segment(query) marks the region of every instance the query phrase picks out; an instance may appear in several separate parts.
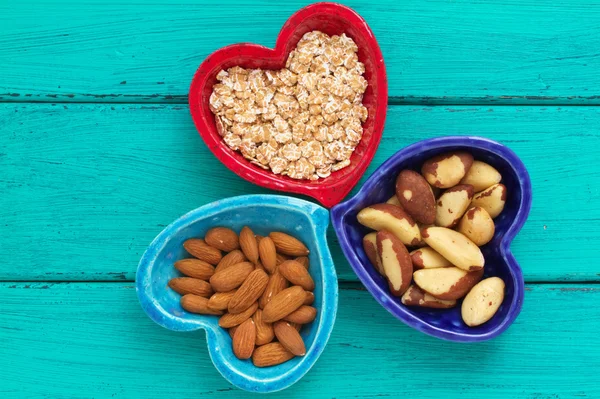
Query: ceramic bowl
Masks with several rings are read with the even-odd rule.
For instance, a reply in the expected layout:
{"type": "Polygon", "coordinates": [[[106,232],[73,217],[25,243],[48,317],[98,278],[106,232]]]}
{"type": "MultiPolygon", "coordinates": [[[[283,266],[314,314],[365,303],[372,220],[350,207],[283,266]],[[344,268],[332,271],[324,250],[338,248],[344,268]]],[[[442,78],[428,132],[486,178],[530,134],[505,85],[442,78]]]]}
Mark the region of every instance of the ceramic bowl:
{"type": "Polygon", "coordinates": [[[329,219],[328,211],[320,206],[299,199],[274,195],[250,195],[230,198],[211,203],[185,214],[163,230],[148,247],[139,264],[136,276],[136,290],[143,309],[152,320],[164,327],[174,331],[184,331],[205,330],[210,357],[218,370],[229,382],[242,389],[255,392],[271,392],[283,389],[298,381],[314,364],[324,349],[332,330],[336,316],[338,295],[337,277],[325,237],[329,219]],[[295,358],[281,365],[264,368],[255,367],[250,360],[239,360],[233,355],[231,339],[227,331],[218,326],[218,316],[192,314],[184,311],[180,305],[180,295],[166,286],[171,278],[182,276],[172,265],[176,261],[189,256],[183,248],[183,242],[190,238],[204,236],[208,229],[215,226],[227,226],[239,232],[244,225],[250,226],[256,234],[265,235],[272,231],[280,231],[291,234],[305,243],[309,249],[310,271],[316,285],[314,306],[319,310],[315,321],[302,329],[301,334],[306,344],[307,352],[305,356],[295,358]]]}
{"type": "Polygon", "coordinates": [[[373,157],[381,138],[387,107],[387,81],[383,57],[375,37],[365,21],[350,8],[335,3],[316,3],[303,8],[290,17],[281,30],[274,49],[247,43],[233,45],[225,47],[215,52],[205,59],[196,72],[191,85],[189,95],[189,106],[196,127],[208,147],[223,164],[241,177],[257,185],[276,190],[307,195],[313,197],[327,207],[333,206],[342,200],[350,191],[363,174],[373,157]],[[286,176],[277,175],[252,164],[238,152],[230,149],[224,142],[218,133],[215,124],[215,118],[209,108],[209,99],[218,71],[238,65],[245,68],[278,69],[284,67],[289,54],[296,46],[302,35],[313,30],[319,30],[330,35],[345,33],[353,39],[359,47],[358,58],[365,66],[365,77],[369,83],[362,102],[369,111],[369,117],[363,125],[364,131],[362,139],[351,158],[351,164],[342,170],[332,173],[329,177],[315,181],[292,179],[286,176]]]}
{"type": "Polygon", "coordinates": [[[354,271],[365,286],[382,306],[407,325],[432,336],[457,342],[473,342],[491,339],[506,330],[519,314],[522,305],[524,289],[522,272],[510,249],[511,242],[526,221],[532,201],[530,180],[524,165],[514,152],[499,143],[481,137],[442,137],[419,142],[400,150],[378,168],[354,197],[334,207],[331,212],[332,221],[343,251],[354,271]],[[395,180],[401,169],[419,170],[424,161],[438,154],[455,150],[464,150],[470,152],[476,160],[484,161],[495,167],[503,176],[502,182],[507,188],[507,200],[504,210],[495,220],[496,230],[493,239],[481,248],[485,258],[485,277],[496,276],[502,278],[506,284],[505,299],[495,316],[485,324],[472,328],[463,323],[460,312],[460,305],[452,309],[439,310],[404,306],[397,297],[390,295],[387,282],[374,269],[363,250],[362,239],[369,230],[358,223],[356,216],[359,211],[369,205],[384,202],[394,194],[395,180]]]}

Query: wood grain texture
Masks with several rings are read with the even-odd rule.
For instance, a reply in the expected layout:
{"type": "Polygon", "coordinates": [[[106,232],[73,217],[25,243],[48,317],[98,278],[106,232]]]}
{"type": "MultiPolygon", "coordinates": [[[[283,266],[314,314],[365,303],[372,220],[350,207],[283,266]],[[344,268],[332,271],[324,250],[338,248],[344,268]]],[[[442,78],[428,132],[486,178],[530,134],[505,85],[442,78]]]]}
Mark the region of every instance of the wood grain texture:
{"type": "MultiPolygon", "coordinates": [[[[340,305],[335,328],[328,345],[313,369],[296,385],[271,397],[362,398],[381,396],[398,397],[399,392],[409,393],[412,398],[545,398],[598,397],[597,371],[600,367],[600,343],[597,338],[597,327],[600,322],[600,289],[597,285],[528,286],[523,311],[511,328],[498,338],[486,343],[464,345],[434,339],[407,327],[378,306],[371,296],[357,286],[340,290],[340,305]]],[[[0,395],[4,397],[125,397],[254,397],[231,386],[215,370],[209,358],[203,333],[174,333],[155,325],[145,315],[137,302],[134,288],[130,283],[0,284],[0,312],[3,316],[0,326],[0,395]]]]}
{"type": "MultiPolygon", "coordinates": [[[[267,0],[204,1],[184,0],[173,3],[156,0],[126,2],[114,0],[93,1],[55,0],[51,4],[38,0],[24,0],[0,3],[0,101],[185,102],[192,75],[203,59],[217,48],[237,42],[253,42],[272,47],[283,23],[296,10],[311,2],[304,0],[274,2],[267,0]]],[[[350,0],[343,2],[357,10],[370,25],[379,41],[387,66],[391,101],[397,103],[450,103],[454,104],[489,103],[600,104],[600,31],[598,27],[600,4],[594,0],[576,0],[561,2],[473,0],[439,1],[350,0]]]]}
{"type": "MultiPolygon", "coordinates": [[[[43,280],[133,280],[138,261],[150,241],[170,222],[190,210],[223,197],[268,192],[241,179],[225,168],[206,148],[195,130],[186,107],[169,105],[158,106],[71,104],[5,104],[0,106],[3,133],[0,138],[0,258],[8,260],[0,264],[0,280],[11,281],[43,280]]],[[[530,218],[512,246],[528,281],[600,281],[600,267],[596,260],[600,231],[597,227],[600,216],[600,177],[595,168],[600,140],[598,125],[600,107],[432,107],[392,106],[389,111],[383,140],[366,176],[396,151],[413,142],[435,136],[471,133],[495,139],[511,147],[522,159],[528,168],[532,179],[534,199],[530,218]]],[[[357,281],[343,256],[331,228],[329,242],[340,279],[357,281]]]]}

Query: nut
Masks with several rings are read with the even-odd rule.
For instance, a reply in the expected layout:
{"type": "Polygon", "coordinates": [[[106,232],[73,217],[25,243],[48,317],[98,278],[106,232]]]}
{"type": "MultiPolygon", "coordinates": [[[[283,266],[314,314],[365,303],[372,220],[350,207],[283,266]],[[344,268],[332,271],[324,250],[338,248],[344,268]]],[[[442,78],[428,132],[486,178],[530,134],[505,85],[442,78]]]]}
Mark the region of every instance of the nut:
{"type": "Polygon", "coordinates": [[[456,300],[442,300],[435,297],[422,290],[422,289],[415,285],[411,285],[406,292],[402,295],[401,301],[404,305],[411,306],[415,306],[431,308],[437,308],[441,309],[450,308],[454,307],[456,304],[456,300]]]}
{"type": "Polygon", "coordinates": [[[297,309],[303,304],[305,297],[304,289],[299,286],[294,286],[283,290],[273,297],[265,306],[263,310],[263,322],[271,323],[282,319],[297,309]]]}
{"type": "Polygon", "coordinates": [[[217,265],[221,261],[222,257],[221,252],[217,249],[212,247],[205,243],[205,241],[200,239],[187,239],[183,245],[187,252],[193,256],[208,263],[212,265],[217,265]]]}
{"type": "Polygon", "coordinates": [[[435,223],[437,226],[450,228],[455,226],[463,215],[469,206],[474,194],[473,187],[470,185],[457,185],[447,190],[438,198],[437,202],[435,218],[435,223]]]}
{"type": "Polygon", "coordinates": [[[376,239],[377,233],[373,232],[364,236],[363,241],[363,247],[366,254],[371,263],[375,268],[381,275],[385,276],[385,271],[383,267],[379,253],[377,249],[377,244],[376,239]]]}
{"type": "Polygon", "coordinates": [[[488,243],[493,238],[495,231],[495,226],[491,217],[486,210],[480,207],[472,207],[465,213],[458,226],[457,231],[464,235],[477,245],[482,246],[488,243]]]}
{"type": "Polygon", "coordinates": [[[454,300],[462,298],[481,278],[483,274],[483,269],[473,272],[466,272],[465,270],[455,267],[447,267],[449,268],[425,269],[415,271],[413,276],[415,282],[420,288],[439,299],[446,300],[454,300]]]}
{"type": "Polygon", "coordinates": [[[379,231],[385,229],[396,235],[404,245],[416,245],[421,242],[421,235],[418,226],[410,216],[400,207],[388,204],[376,204],[365,208],[360,211],[357,216],[359,223],[371,229],[379,231]]]}
{"type": "Polygon", "coordinates": [[[265,289],[259,301],[259,305],[262,310],[272,298],[280,292],[288,287],[288,282],[282,274],[277,271],[272,275],[270,276],[269,280],[265,289]]]}
{"type": "Polygon", "coordinates": [[[258,346],[266,344],[270,342],[274,339],[274,335],[273,326],[271,323],[265,323],[262,319],[262,310],[259,308],[253,316],[253,318],[256,328],[256,345],[258,346]]]}
{"type": "Polygon", "coordinates": [[[313,292],[307,291],[306,292],[306,297],[303,303],[303,305],[311,305],[314,303],[315,297],[313,292]]]}
{"type": "Polygon", "coordinates": [[[181,295],[192,294],[204,297],[209,297],[213,294],[213,290],[208,282],[198,279],[187,277],[182,277],[178,278],[174,278],[169,281],[168,286],[175,291],[181,295]]]}
{"type": "Polygon", "coordinates": [[[285,321],[279,321],[274,324],[274,332],[279,342],[283,346],[290,352],[297,356],[305,356],[306,350],[303,340],[298,331],[287,322],[285,321]]]}
{"type": "Polygon", "coordinates": [[[397,196],[395,195],[391,196],[386,202],[388,204],[397,206],[401,207],[401,204],[397,196]]]}
{"type": "Polygon", "coordinates": [[[293,260],[290,260],[285,262],[280,265],[278,270],[288,281],[294,285],[298,285],[308,291],[314,290],[315,284],[307,269],[301,264],[293,260]]]}
{"type": "Polygon", "coordinates": [[[213,294],[209,299],[208,303],[208,307],[215,310],[226,310],[228,307],[230,301],[233,297],[237,290],[233,290],[228,292],[218,292],[213,294]]]}
{"type": "Polygon", "coordinates": [[[275,245],[270,237],[266,237],[261,239],[258,246],[259,254],[262,264],[267,271],[271,274],[275,272],[277,265],[276,249],[275,245]]]}
{"type": "Polygon", "coordinates": [[[410,254],[414,270],[434,268],[450,267],[453,266],[450,262],[433,249],[429,247],[424,247],[410,252],[410,254]]]}
{"type": "Polygon", "coordinates": [[[406,248],[398,238],[393,234],[385,230],[381,230],[377,235],[377,245],[378,251],[381,255],[382,263],[385,271],[385,275],[388,280],[391,293],[396,296],[401,296],[408,288],[410,284],[413,271],[412,262],[409,254],[406,248]]]}
{"type": "Polygon", "coordinates": [[[242,262],[215,273],[210,279],[210,283],[215,292],[225,292],[233,290],[239,287],[254,269],[254,265],[249,262],[242,262]]]}
{"type": "Polygon", "coordinates": [[[498,310],[503,301],[504,297],[505,284],[501,278],[494,277],[483,280],[473,287],[464,300],[461,309],[461,313],[463,320],[468,326],[472,327],[480,325],[486,322],[492,318],[498,310]]]}
{"type": "Polygon", "coordinates": [[[217,265],[215,269],[215,273],[227,268],[227,267],[243,262],[247,260],[244,254],[239,250],[234,250],[223,257],[217,265]]]}
{"type": "Polygon", "coordinates": [[[265,289],[269,279],[268,275],[261,269],[252,271],[242,284],[228,304],[228,312],[234,314],[243,312],[258,300],[263,293],[265,289]]]}
{"type": "Polygon", "coordinates": [[[239,248],[239,242],[237,234],[233,230],[223,227],[216,227],[210,229],[206,234],[204,239],[207,244],[222,251],[230,252],[239,248]]]}
{"type": "Polygon", "coordinates": [[[282,254],[296,257],[301,256],[307,256],[309,252],[308,248],[299,240],[287,234],[280,232],[273,232],[268,235],[273,241],[278,252],[282,253],[282,254]]]}
{"type": "Polygon", "coordinates": [[[279,342],[273,342],[261,346],[255,349],[252,358],[253,364],[257,367],[267,367],[277,365],[285,362],[293,358],[295,356],[290,352],[279,342]]]}
{"type": "Polygon", "coordinates": [[[243,252],[246,257],[250,262],[255,263],[258,261],[259,257],[258,247],[255,236],[251,229],[246,226],[241,230],[239,240],[240,246],[243,252]]]}
{"type": "Polygon", "coordinates": [[[208,299],[203,297],[191,294],[186,294],[181,297],[180,302],[183,309],[189,312],[198,314],[211,315],[221,315],[224,313],[219,310],[215,310],[208,307],[208,299]]]}
{"type": "Polygon", "coordinates": [[[174,263],[174,267],[183,274],[187,276],[207,281],[214,273],[215,269],[213,266],[208,263],[198,259],[189,258],[180,260],[174,263]]]}
{"type": "Polygon", "coordinates": [[[423,239],[427,244],[454,265],[467,271],[473,271],[483,269],[485,261],[484,257],[480,249],[472,241],[462,234],[450,229],[442,227],[429,227],[424,229],[422,233],[423,239]]]}
{"type": "Polygon", "coordinates": [[[232,342],[233,352],[236,357],[240,359],[248,359],[251,357],[254,350],[256,339],[256,330],[254,322],[251,317],[238,326],[233,335],[232,342]]]}
{"type": "Polygon", "coordinates": [[[219,318],[219,326],[223,328],[229,328],[234,327],[239,325],[251,317],[252,317],[258,308],[258,304],[255,303],[246,310],[240,313],[235,314],[229,313],[225,314],[219,318]]]}
{"type": "Polygon", "coordinates": [[[463,184],[468,184],[472,185],[475,192],[479,192],[500,182],[502,178],[501,174],[489,164],[479,161],[473,161],[471,168],[469,170],[460,183],[463,184]]]}
{"type": "Polygon", "coordinates": [[[466,152],[454,152],[439,155],[426,161],[422,167],[422,173],[426,180],[433,186],[441,188],[449,188],[457,185],[469,170],[473,162],[473,156],[466,152]]]}
{"type": "Polygon", "coordinates": [[[506,187],[502,184],[496,184],[483,191],[475,194],[471,203],[471,206],[479,206],[486,210],[493,220],[503,211],[506,201],[506,187]]]}
{"type": "Polygon", "coordinates": [[[396,180],[396,197],[404,210],[417,222],[425,224],[432,224],[436,217],[435,197],[431,188],[427,181],[419,174],[410,170],[403,170],[398,176],[396,180]]]}
{"type": "Polygon", "coordinates": [[[308,270],[309,270],[310,266],[309,259],[307,256],[303,256],[293,259],[297,262],[301,264],[308,270]]]}
{"type": "Polygon", "coordinates": [[[284,316],[284,320],[301,325],[311,323],[316,318],[317,312],[316,308],[310,306],[304,305],[299,308],[285,317],[284,316]]]}

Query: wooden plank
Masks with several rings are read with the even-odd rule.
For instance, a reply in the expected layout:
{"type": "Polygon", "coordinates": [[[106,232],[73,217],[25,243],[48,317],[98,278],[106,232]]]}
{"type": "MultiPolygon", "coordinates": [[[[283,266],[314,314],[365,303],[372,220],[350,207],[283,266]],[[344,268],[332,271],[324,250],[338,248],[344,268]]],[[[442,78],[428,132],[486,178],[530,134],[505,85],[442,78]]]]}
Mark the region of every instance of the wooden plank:
{"type": "MultiPolygon", "coordinates": [[[[0,258],[8,260],[0,264],[0,280],[132,280],[138,261],[149,242],[170,222],[190,210],[223,197],[268,192],[240,179],[218,162],[203,144],[194,128],[187,110],[184,106],[63,104],[3,104],[0,109],[3,126],[0,144],[0,258]]],[[[596,261],[600,210],[596,205],[600,199],[600,177],[593,166],[597,163],[600,135],[597,122],[600,117],[600,107],[434,107],[392,106],[389,111],[384,138],[366,176],[398,149],[421,139],[450,134],[475,134],[501,141],[516,151],[528,167],[533,182],[534,200],[529,220],[512,246],[528,281],[583,281],[600,280],[600,267],[596,261]]],[[[341,280],[356,280],[331,232],[330,243],[341,280]]]]}
{"type": "MultiPolygon", "coordinates": [[[[302,0],[275,2],[268,0],[205,1],[181,0],[175,4],[158,0],[133,1],[125,4],[117,0],[92,1],[56,0],[50,5],[39,0],[2,2],[0,11],[0,101],[185,102],[192,75],[202,60],[217,48],[237,42],[253,42],[273,47],[278,30],[293,12],[312,1],[302,0]]],[[[440,103],[467,104],[475,102],[504,103],[600,104],[600,73],[600,32],[598,28],[600,5],[595,0],[578,0],[540,3],[532,0],[477,0],[439,1],[417,0],[408,2],[348,0],[344,2],[358,11],[369,23],[380,43],[386,62],[392,101],[398,103],[440,103]]]]}
{"type": "MultiPolygon", "coordinates": [[[[511,397],[544,398],[599,397],[597,371],[600,367],[600,344],[597,338],[597,327],[600,322],[600,288],[594,285],[528,286],[522,313],[510,329],[493,341],[466,346],[434,339],[405,326],[376,304],[368,292],[348,287],[340,291],[340,306],[333,334],[322,356],[311,371],[298,384],[272,397],[358,398],[407,395],[422,398],[504,398],[511,397]]],[[[208,356],[203,333],[174,333],[158,327],[147,318],[137,303],[134,287],[128,283],[73,283],[69,284],[25,283],[5,283],[0,285],[0,312],[3,316],[0,328],[0,391],[3,397],[146,397],[251,397],[228,384],[214,368],[208,356]]]]}

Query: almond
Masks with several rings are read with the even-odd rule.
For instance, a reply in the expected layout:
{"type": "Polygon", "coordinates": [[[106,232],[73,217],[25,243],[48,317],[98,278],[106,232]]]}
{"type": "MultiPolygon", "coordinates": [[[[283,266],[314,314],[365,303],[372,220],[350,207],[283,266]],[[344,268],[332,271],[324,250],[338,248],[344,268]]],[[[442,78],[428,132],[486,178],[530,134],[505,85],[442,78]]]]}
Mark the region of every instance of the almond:
{"type": "Polygon", "coordinates": [[[466,152],[453,152],[439,155],[426,161],[423,165],[421,171],[426,180],[434,187],[447,188],[457,185],[470,169],[473,163],[473,156],[466,152]]]}
{"type": "Polygon", "coordinates": [[[270,276],[269,281],[260,299],[259,305],[262,310],[270,300],[277,294],[288,287],[288,282],[279,272],[275,272],[274,274],[270,276]]]}
{"type": "Polygon", "coordinates": [[[210,284],[216,292],[225,292],[233,290],[239,287],[254,269],[254,265],[249,262],[243,262],[231,266],[224,270],[216,272],[210,279],[210,284]]]}
{"type": "Polygon", "coordinates": [[[306,292],[306,297],[303,303],[303,305],[312,305],[314,302],[315,297],[313,292],[307,291],[306,292]]]}
{"type": "Polygon", "coordinates": [[[411,285],[407,291],[402,295],[401,301],[404,305],[411,306],[417,306],[422,307],[443,309],[450,308],[454,307],[456,304],[456,300],[443,300],[436,298],[415,285],[411,285]]]}
{"type": "Polygon", "coordinates": [[[276,256],[276,265],[278,266],[282,263],[288,260],[290,260],[290,258],[284,255],[277,253],[276,256]]]}
{"type": "Polygon", "coordinates": [[[265,237],[259,242],[258,248],[260,259],[265,269],[271,274],[275,272],[277,265],[277,258],[276,249],[275,245],[270,237],[265,237]]]}
{"type": "Polygon", "coordinates": [[[168,284],[171,289],[182,295],[192,294],[204,297],[209,297],[213,294],[213,290],[210,284],[206,281],[189,277],[172,278],[168,284]]]}
{"type": "Polygon", "coordinates": [[[225,269],[232,265],[237,264],[243,262],[247,260],[244,254],[239,250],[234,250],[223,257],[222,259],[218,264],[215,269],[215,273],[225,269]]]}
{"type": "Polygon", "coordinates": [[[258,303],[255,303],[243,312],[235,314],[228,313],[222,316],[219,320],[219,326],[223,328],[229,328],[234,327],[239,325],[248,319],[254,314],[258,307],[258,303]]]}
{"type": "Polygon", "coordinates": [[[216,227],[210,229],[206,234],[204,239],[207,244],[222,251],[226,252],[230,252],[239,248],[239,242],[237,234],[232,230],[228,228],[222,227],[216,227]]]}
{"type": "Polygon", "coordinates": [[[275,335],[280,343],[290,352],[297,356],[301,356],[305,355],[306,351],[305,345],[298,331],[287,322],[283,321],[279,321],[274,324],[274,331],[275,335]]]}
{"type": "Polygon", "coordinates": [[[435,198],[432,189],[426,180],[418,173],[411,170],[402,170],[396,180],[396,195],[403,209],[417,222],[425,224],[432,224],[435,219],[435,198]]]}
{"type": "Polygon", "coordinates": [[[305,297],[305,292],[303,288],[299,286],[293,286],[280,292],[271,299],[266,305],[263,310],[263,320],[268,323],[271,323],[279,320],[285,317],[300,307],[304,301],[305,297]]]}
{"type": "Polygon", "coordinates": [[[372,232],[364,236],[363,241],[363,247],[366,254],[371,263],[374,267],[381,275],[385,276],[385,271],[379,254],[377,248],[376,238],[377,234],[376,232],[372,232]]]}
{"type": "Polygon", "coordinates": [[[222,257],[221,251],[206,244],[204,240],[200,239],[187,239],[183,245],[187,252],[193,256],[208,263],[212,265],[217,265],[221,261],[222,257]]]}
{"type": "Polygon", "coordinates": [[[187,258],[189,259],[183,259],[175,262],[174,267],[183,274],[187,276],[207,281],[214,274],[215,268],[210,264],[204,261],[197,259],[187,258]]]}
{"type": "Polygon", "coordinates": [[[309,258],[305,256],[301,256],[303,257],[298,257],[294,259],[297,262],[301,264],[302,264],[308,271],[310,267],[309,258]]]}
{"type": "Polygon", "coordinates": [[[502,184],[496,184],[474,195],[471,206],[478,206],[486,210],[493,220],[503,211],[506,201],[506,187],[502,184]]]}
{"type": "Polygon", "coordinates": [[[472,185],[457,185],[447,190],[438,198],[436,206],[435,223],[438,226],[451,228],[455,226],[468,208],[473,197],[474,192],[472,185]]]}
{"type": "Polygon", "coordinates": [[[228,304],[228,311],[234,314],[243,312],[258,300],[263,293],[269,280],[268,274],[261,270],[255,270],[248,275],[248,276],[242,284],[228,304]]]}
{"type": "Polygon", "coordinates": [[[412,246],[417,245],[421,242],[421,235],[417,223],[400,207],[388,204],[376,204],[365,208],[360,211],[357,216],[358,222],[363,225],[374,230],[380,231],[384,229],[389,231],[401,240],[403,244],[412,246]]]}
{"type": "Polygon", "coordinates": [[[450,229],[442,227],[429,227],[422,230],[422,235],[425,242],[432,248],[454,265],[467,271],[473,271],[482,269],[484,267],[485,259],[479,247],[464,235],[460,233],[450,229]]]}
{"type": "Polygon", "coordinates": [[[473,186],[475,192],[479,192],[500,182],[502,178],[501,174],[493,167],[486,163],[479,161],[473,161],[473,164],[465,176],[460,183],[463,184],[469,184],[473,186]]]}
{"type": "Polygon", "coordinates": [[[301,324],[296,323],[288,322],[295,330],[299,332],[301,330],[302,326],[301,324]]]}
{"type": "Polygon", "coordinates": [[[259,347],[255,349],[252,358],[253,364],[257,367],[267,367],[277,365],[285,362],[293,358],[295,356],[286,349],[281,343],[273,342],[259,347]]]}
{"type": "Polygon", "coordinates": [[[240,324],[234,333],[232,341],[233,351],[236,357],[240,359],[248,359],[251,357],[254,350],[256,338],[256,330],[254,321],[250,318],[240,324]]]}
{"type": "Polygon", "coordinates": [[[316,308],[309,306],[304,305],[299,308],[285,317],[284,316],[284,320],[301,325],[311,323],[316,318],[317,312],[316,308]]]}
{"type": "Polygon", "coordinates": [[[247,225],[241,230],[239,240],[240,246],[244,254],[248,260],[254,263],[258,262],[259,255],[257,242],[254,234],[251,229],[247,225]]]}
{"type": "Polygon", "coordinates": [[[299,263],[293,260],[290,260],[283,263],[279,266],[279,272],[289,281],[294,285],[298,285],[308,291],[313,291],[315,287],[315,283],[305,267],[299,263]]]}
{"type": "Polygon", "coordinates": [[[221,315],[224,313],[219,310],[215,310],[208,307],[208,299],[203,297],[191,294],[188,294],[181,297],[180,302],[183,309],[189,312],[193,313],[209,315],[221,315]]]}
{"type": "Polygon", "coordinates": [[[235,332],[239,326],[234,326],[236,327],[232,327],[228,329],[227,329],[230,336],[233,341],[233,338],[235,334],[235,332]]]}
{"type": "Polygon", "coordinates": [[[385,275],[388,280],[391,293],[396,296],[401,296],[407,290],[410,285],[413,271],[412,260],[404,244],[393,234],[386,230],[382,230],[377,235],[377,245],[378,251],[381,255],[382,263],[385,271],[385,275]]]}
{"type": "Polygon", "coordinates": [[[273,326],[271,323],[265,323],[262,319],[262,310],[258,309],[253,316],[253,318],[256,328],[256,345],[258,346],[266,344],[270,342],[274,339],[274,335],[273,326]]]}
{"type": "Polygon", "coordinates": [[[305,256],[309,254],[309,250],[302,242],[295,238],[287,234],[280,232],[273,232],[268,235],[273,241],[277,249],[277,251],[285,255],[296,257],[301,256],[305,256]]]}
{"type": "Polygon", "coordinates": [[[208,305],[209,308],[217,310],[226,310],[230,301],[233,297],[237,290],[233,290],[228,292],[218,292],[214,294],[209,298],[208,305]]]}

